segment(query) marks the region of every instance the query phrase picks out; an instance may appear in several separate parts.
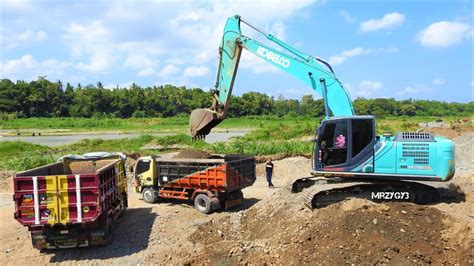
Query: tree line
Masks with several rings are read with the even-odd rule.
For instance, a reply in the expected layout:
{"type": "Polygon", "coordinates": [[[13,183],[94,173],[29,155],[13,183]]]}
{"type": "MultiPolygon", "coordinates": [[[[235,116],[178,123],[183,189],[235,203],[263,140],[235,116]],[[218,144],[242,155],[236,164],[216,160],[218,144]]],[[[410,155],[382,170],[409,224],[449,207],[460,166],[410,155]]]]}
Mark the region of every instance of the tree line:
{"type": "MultiPolygon", "coordinates": [[[[20,81],[13,82],[8,79],[0,79],[0,113],[12,114],[17,117],[23,118],[32,117],[117,117],[121,118],[136,117],[169,117],[179,115],[188,115],[194,108],[208,108],[211,102],[210,93],[198,88],[177,87],[172,85],[142,87],[135,84],[125,88],[107,89],[99,82],[95,85],[83,86],[79,84],[74,87],[69,83],[64,84],[60,81],[52,82],[43,77],[30,82],[20,81]]],[[[228,113],[229,117],[236,117],[254,115],[262,115],[293,116],[306,115],[320,117],[324,115],[324,108],[322,99],[315,100],[312,95],[305,95],[299,100],[287,99],[282,95],[275,98],[263,93],[249,92],[241,95],[232,97],[228,113]]],[[[378,117],[389,116],[414,116],[418,115],[429,116],[472,116],[474,112],[474,102],[464,103],[450,103],[438,101],[418,100],[410,100],[397,101],[392,98],[369,99],[359,98],[353,102],[357,114],[370,114],[378,117]]]]}

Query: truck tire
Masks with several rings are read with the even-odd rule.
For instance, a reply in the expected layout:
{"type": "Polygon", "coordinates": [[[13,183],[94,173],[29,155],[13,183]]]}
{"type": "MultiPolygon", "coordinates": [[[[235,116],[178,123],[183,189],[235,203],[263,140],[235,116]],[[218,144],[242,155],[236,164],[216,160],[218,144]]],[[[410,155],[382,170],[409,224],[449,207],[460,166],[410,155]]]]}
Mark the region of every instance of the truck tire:
{"type": "Polygon", "coordinates": [[[203,194],[200,194],[195,197],[194,202],[195,208],[200,212],[206,214],[210,213],[212,210],[212,206],[211,201],[207,195],[203,194]]]}
{"type": "Polygon", "coordinates": [[[148,188],[144,188],[142,192],[142,196],[143,200],[147,203],[154,203],[156,202],[158,198],[158,194],[156,190],[154,188],[146,187],[148,188]]]}

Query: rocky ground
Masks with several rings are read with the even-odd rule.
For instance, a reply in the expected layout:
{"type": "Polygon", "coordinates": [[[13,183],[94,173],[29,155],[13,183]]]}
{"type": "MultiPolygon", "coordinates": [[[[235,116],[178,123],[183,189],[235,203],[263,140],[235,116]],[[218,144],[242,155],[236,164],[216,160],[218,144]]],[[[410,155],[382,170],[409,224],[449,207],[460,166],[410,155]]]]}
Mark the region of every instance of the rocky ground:
{"type": "MultiPolygon", "coordinates": [[[[406,264],[410,263],[425,264],[458,264],[465,265],[474,263],[472,232],[474,213],[473,209],[474,195],[473,187],[474,175],[472,144],[474,133],[470,132],[456,138],[456,175],[450,183],[439,189],[455,190],[456,199],[449,198],[438,204],[423,206],[406,203],[383,203],[377,204],[361,199],[350,199],[312,212],[302,205],[302,193],[292,194],[284,188],[288,178],[295,176],[307,176],[311,165],[310,160],[303,157],[294,157],[275,161],[274,189],[268,189],[264,176],[263,163],[257,166],[257,181],[253,186],[244,190],[245,203],[237,209],[205,215],[199,213],[189,204],[183,204],[179,201],[168,201],[151,205],[140,200],[138,195],[130,192],[130,207],[113,228],[114,234],[114,244],[102,247],[40,252],[33,249],[27,229],[19,225],[13,218],[14,207],[12,203],[10,181],[1,181],[0,206],[0,265],[57,263],[78,264],[185,264],[190,263],[211,264],[313,264],[317,263],[346,264],[406,264]]],[[[12,173],[5,173],[3,179],[12,173]]]]}

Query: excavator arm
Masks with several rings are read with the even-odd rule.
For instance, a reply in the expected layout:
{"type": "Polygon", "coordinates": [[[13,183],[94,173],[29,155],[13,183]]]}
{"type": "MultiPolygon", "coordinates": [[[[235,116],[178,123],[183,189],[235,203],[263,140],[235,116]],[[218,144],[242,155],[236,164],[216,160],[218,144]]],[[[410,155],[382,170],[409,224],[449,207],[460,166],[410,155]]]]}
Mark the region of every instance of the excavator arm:
{"type": "Polygon", "coordinates": [[[349,95],[335,75],[329,64],[320,59],[312,57],[301,52],[270,34],[267,34],[261,30],[240,18],[237,14],[227,20],[219,50],[219,61],[217,74],[215,88],[212,92],[213,98],[213,103],[209,109],[197,109],[192,111],[190,118],[190,130],[193,138],[201,138],[208,134],[212,128],[225,119],[231,96],[232,90],[241,56],[242,49],[245,49],[282,70],[291,74],[305,83],[323,97],[326,117],[335,116],[354,116],[355,114],[350,97],[349,95]],[[258,32],[266,36],[266,38],[280,47],[280,49],[274,49],[242,34],[240,29],[241,21],[258,32]]]}

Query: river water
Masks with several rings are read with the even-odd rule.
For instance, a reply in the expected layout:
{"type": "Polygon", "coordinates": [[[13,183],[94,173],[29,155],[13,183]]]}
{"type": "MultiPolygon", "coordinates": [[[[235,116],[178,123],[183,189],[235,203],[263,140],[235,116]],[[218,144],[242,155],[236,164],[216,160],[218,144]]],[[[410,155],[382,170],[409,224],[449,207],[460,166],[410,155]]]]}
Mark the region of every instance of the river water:
{"type": "MultiPolygon", "coordinates": [[[[132,138],[137,137],[142,134],[132,133],[127,133],[123,134],[115,133],[105,133],[103,134],[83,134],[65,135],[43,136],[6,136],[0,137],[0,141],[16,141],[16,140],[38,144],[48,146],[56,146],[68,144],[76,142],[83,139],[101,139],[108,140],[117,139],[132,138]]],[[[205,142],[212,143],[226,141],[232,137],[241,136],[245,135],[249,131],[229,131],[227,132],[213,132],[209,134],[206,138],[205,142]]],[[[171,133],[158,133],[156,134],[148,134],[155,136],[160,136],[175,135],[171,133]]]]}

